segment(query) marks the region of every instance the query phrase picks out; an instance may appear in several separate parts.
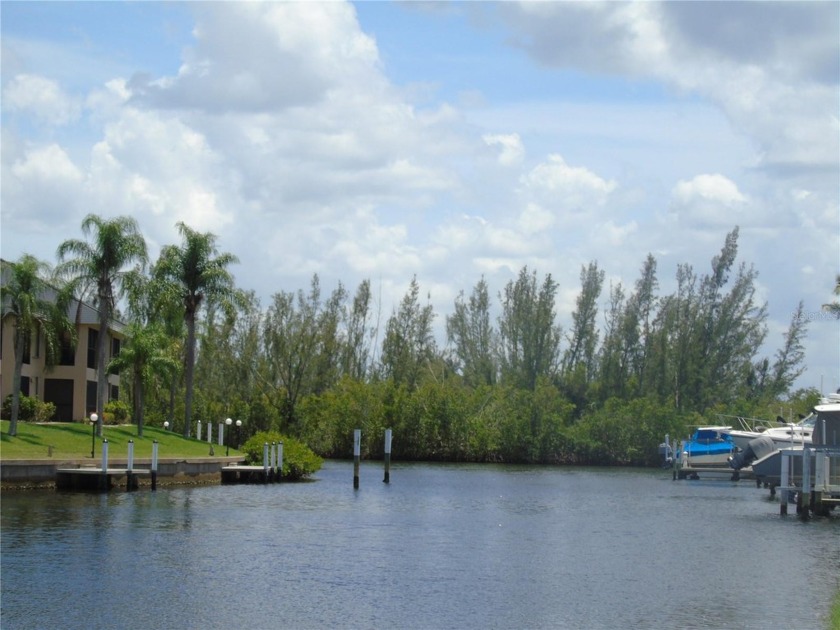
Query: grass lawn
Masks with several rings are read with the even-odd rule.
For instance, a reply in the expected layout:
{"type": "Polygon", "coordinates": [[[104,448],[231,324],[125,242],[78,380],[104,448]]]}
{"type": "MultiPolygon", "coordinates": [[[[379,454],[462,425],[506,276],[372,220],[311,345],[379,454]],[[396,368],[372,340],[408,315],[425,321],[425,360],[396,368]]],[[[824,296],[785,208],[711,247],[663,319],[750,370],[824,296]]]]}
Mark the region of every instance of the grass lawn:
{"type": "Polygon", "coordinates": [[[835,596],[830,614],[829,621],[829,630],[840,630],[840,591],[839,589],[835,596]]]}
{"type": "MultiPolygon", "coordinates": [[[[0,423],[0,460],[57,459],[77,459],[90,458],[92,437],[91,425],[79,423],[54,423],[38,424],[18,421],[17,436],[8,436],[9,422],[3,419],[0,423]]],[[[153,440],[159,443],[159,458],[197,458],[209,456],[210,446],[207,442],[184,438],[179,434],[158,428],[144,427],[143,438],[138,438],[136,425],[104,425],[103,436],[95,440],[95,460],[101,458],[102,438],[107,439],[109,444],[109,458],[127,458],[128,440],[134,440],[134,454],[136,458],[151,458],[153,440]]],[[[225,455],[225,447],[214,444],[215,457],[225,455]]],[[[240,452],[230,448],[230,456],[240,455],[240,452]]]]}

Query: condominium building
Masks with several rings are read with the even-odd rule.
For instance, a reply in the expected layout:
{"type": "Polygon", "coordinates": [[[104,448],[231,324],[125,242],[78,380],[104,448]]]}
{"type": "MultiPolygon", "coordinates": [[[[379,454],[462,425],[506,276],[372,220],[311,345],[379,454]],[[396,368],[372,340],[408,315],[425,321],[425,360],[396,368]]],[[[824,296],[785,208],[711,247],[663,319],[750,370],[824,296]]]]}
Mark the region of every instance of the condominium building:
{"type": "MultiPolygon", "coordinates": [[[[98,387],[97,358],[97,345],[100,332],[99,310],[82,301],[74,301],[68,310],[68,318],[76,324],[77,340],[75,350],[66,338],[64,341],[59,362],[53,366],[46,366],[46,344],[41,330],[33,332],[29,343],[25,346],[21,378],[21,393],[56,405],[56,412],[52,420],[66,422],[83,420],[95,411],[98,387]]],[[[0,329],[0,398],[4,399],[12,392],[15,356],[14,340],[15,332],[15,318],[3,304],[2,325],[0,329]]],[[[112,319],[107,335],[106,363],[119,353],[124,334],[125,325],[112,319]]],[[[119,399],[120,378],[118,374],[109,374],[104,401],[119,399]]],[[[2,283],[6,283],[8,275],[7,263],[3,260],[2,283]]]]}

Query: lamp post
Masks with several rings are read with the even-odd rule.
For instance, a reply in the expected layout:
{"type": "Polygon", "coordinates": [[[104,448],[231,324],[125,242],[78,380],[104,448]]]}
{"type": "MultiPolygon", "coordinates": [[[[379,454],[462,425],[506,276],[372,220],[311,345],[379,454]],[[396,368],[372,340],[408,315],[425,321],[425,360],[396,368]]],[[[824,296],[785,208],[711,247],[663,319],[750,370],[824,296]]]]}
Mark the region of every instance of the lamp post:
{"type": "Polygon", "coordinates": [[[236,449],[238,450],[240,449],[241,441],[241,431],[242,421],[238,418],[235,423],[237,430],[237,438],[236,449]]]}
{"type": "MultiPolygon", "coordinates": [[[[226,452],[226,456],[229,456],[229,445],[230,439],[229,435],[226,435],[225,438],[226,452]]],[[[231,418],[227,418],[225,421],[225,424],[228,429],[228,433],[229,433],[229,429],[231,425],[233,422],[231,418]]]]}
{"type": "Polygon", "coordinates": [[[168,421],[164,421],[163,425],[165,430],[168,430],[169,428],[169,423],[168,421]]]}
{"type": "Polygon", "coordinates": [[[90,423],[92,427],[92,441],[91,458],[93,459],[95,456],[95,446],[96,428],[98,420],[98,414],[94,412],[90,416],[90,423]]]}

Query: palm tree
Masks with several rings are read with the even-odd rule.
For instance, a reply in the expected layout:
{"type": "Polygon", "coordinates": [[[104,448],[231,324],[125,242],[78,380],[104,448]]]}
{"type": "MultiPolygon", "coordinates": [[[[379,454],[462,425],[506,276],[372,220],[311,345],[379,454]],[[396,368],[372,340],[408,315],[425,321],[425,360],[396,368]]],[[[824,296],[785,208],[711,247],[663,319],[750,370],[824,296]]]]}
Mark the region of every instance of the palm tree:
{"type": "Polygon", "coordinates": [[[98,380],[96,410],[98,416],[97,433],[101,435],[104,404],[107,383],[106,360],[107,334],[117,300],[122,296],[125,267],[135,262],[145,265],[147,261],[146,244],[135,220],[130,217],[118,217],[111,219],[104,219],[94,214],[88,214],[81,224],[83,235],[90,237],[90,241],[70,239],[60,244],[57,255],[61,262],[57,271],[64,277],[70,278],[85,293],[91,292],[100,316],[99,334],[97,341],[97,360],[98,380]]]}
{"type": "Polygon", "coordinates": [[[143,437],[145,389],[156,376],[170,376],[178,370],[180,364],[171,357],[167,347],[168,339],[159,325],[155,324],[143,325],[137,321],[129,325],[127,342],[121,349],[120,354],[109,362],[108,370],[114,372],[124,370],[131,372],[133,380],[133,419],[137,425],[138,437],[143,437]]]}
{"type": "MultiPolygon", "coordinates": [[[[837,317],[840,318],[840,301],[836,301],[823,305],[823,309],[827,312],[832,313],[837,317]]],[[[836,277],[835,282],[834,295],[840,296],[840,273],[836,277]]]]}
{"type": "Polygon", "coordinates": [[[219,253],[215,245],[216,236],[211,233],[199,233],[180,221],[177,225],[183,239],[182,247],[171,245],[163,248],[156,269],[156,274],[168,283],[171,290],[177,294],[183,306],[184,319],[187,327],[187,342],[185,362],[185,374],[186,390],[184,436],[189,438],[192,413],[193,385],[196,337],[196,318],[202,304],[206,301],[218,303],[227,308],[235,302],[240,302],[240,297],[235,288],[233,277],[226,267],[238,262],[238,258],[228,253],[219,253]]]}
{"type": "Polygon", "coordinates": [[[0,288],[2,299],[2,319],[9,315],[14,317],[14,343],[15,359],[13,377],[11,415],[9,429],[9,436],[16,436],[20,401],[21,377],[25,346],[31,340],[32,332],[40,328],[44,336],[46,344],[46,360],[48,365],[55,365],[60,354],[62,337],[68,336],[75,345],[75,328],[66,316],[72,293],[67,290],[56,289],[56,281],[50,278],[51,272],[49,265],[28,254],[24,254],[17,263],[9,263],[8,283],[0,288]]]}

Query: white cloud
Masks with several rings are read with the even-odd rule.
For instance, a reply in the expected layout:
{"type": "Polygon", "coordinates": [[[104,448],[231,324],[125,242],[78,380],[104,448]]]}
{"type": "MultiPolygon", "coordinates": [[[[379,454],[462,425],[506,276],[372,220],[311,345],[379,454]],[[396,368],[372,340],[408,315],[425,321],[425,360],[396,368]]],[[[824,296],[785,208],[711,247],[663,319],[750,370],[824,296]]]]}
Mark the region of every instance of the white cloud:
{"type": "Polygon", "coordinates": [[[560,154],[548,155],[547,161],[538,165],[520,178],[525,192],[553,206],[558,212],[569,211],[591,211],[593,206],[601,206],[617,185],[615,181],[603,179],[585,167],[569,166],[560,154]]]}
{"type": "Polygon", "coordinates": [[[504,166],[514,166],[519,164],[524,160],[525,150],[519,134],[514,133],[512,134],[487,134],[483,136],[484,142],[489,146],[500,146],[501,150],[498,157],[498,162],[504,166]]]}
{"type": "Polygon", "coordinates": [[[7,229],[16,230],[24,226],[37,232],[47,232],[57,230],[82,209],[83,190],[86,180],[85,175],[73,162],[65,151],[55,143],[41,147],[27,147],[17,154],[19,148],[14,145],[8,146],[4,138],[3,194],[6,200],[2,205],[3,225],[4,233],[7,229]]]}
{"type": "Polygon", "coordinates": [[[679,221],[691,226],[721,230],[731,229],[734,225],[752,226],[758,223],[761,219],[748,198],[739,191],[737,185],[725,176],[718,174],[701,174],[688,181],[680,180],[673,189],[670,209],[679,221]]]}
{"type": "MultiPolygon", "coordinates": [[[[467,290],[485,273],[493,295],[525,265],[556,277],[569,304],[577,291],[579,267],[595,259],[606,273],[631,286],[648,251],[656,253],[664,292],[679,262],[703,267],[735,224],[741,225],[741,250],[767,280],[770,305],[783,301],[825,303],[820,284],[832,287],[838,241],[836,76],[823,23],[804,29],[798,12],[776,3],[690,3],[504,3],[493,6],[502,27],[540,66],[494,42],[490,57],[470,44],[487,33],[473,29],[452,45],[459,54],[429,59],[428,51],[395,45],[391,24],[374,24],[367,35],[349,3],[188,3],[182,11],[195,14],[195,39],[179,41],[184,57],[168,54],[163,66],[150,68],[134,57],[120,58],[121,67],[49,70],[50,59],[62,56],[59,42],[34,58],[24,41],[4,37],[4,71],[10,45],[20,57],[4,88],[2,175],[3,247],[9,257],[39,234],[74,233],[85,213],[136,216],[155,256],[155,246],[178,241],[176,220],[218,234],[220,249],[239,255],[238,283],[266,299],[273,291],[305,288],[312,273],[319,273],[326,288],[338,280],[353,288],[365,276],[381,287],[384,314],[401,298],[413,273],[442,300],[467,290]],[[781,230],[788,230],[786,259],[807,261],[790,269],[773,262],[781,230]],[[43,101],[19,76],[50,77],[43,101]],[[482,73],[448,74],[465,59],[482,64],[482,73]],[[31,132],[32,120],[66,125],[31,132]],[[791,13],[791,35],[774,19],[791,13]]],[[[800,3],[804,15],[838,12],[830,3],[800,3]]],[[[458,11],[486,11],[488,5],[471,3],[458,11]]],[[[50,258],[59,239],[53,239],[40,256],[50,258]]],[[[785,304],[780,320],[787,320],[791,305],[785,304]]],[[[435,303],[442,315],[451,304],[435,303]]],[[[149,32],[147,45],[161,43],[149,32]]]]}
{"type": "Polygon", "coordinates": [[[840,10],[836,3],[706,3],[686,2],[632,3],[525,3],[503,4],[504,23],[513,30],[513,41],[545,65],[560,68],[573,68],[661,81],[676,89],[708,98],[719,105],[741,131],[749,134],[758,149],[759,165],[795,176],[799,167],[836,168],[840,159],[840,136],[836,129],[837,112],[840,108],[840,43],[836,34],[840,10]],[[833,118],[834,133],[825,133],[833,118]]]}
{"type": "Polygon", "coordinates": [[[269,112],[292,107],[315,105],[327,97],[336,84],[369,83],[371,71],[378,61],[375,42],[358,29],[352,5],[341,3],[301,3],[267,2],[263,3],[239,3],[235,8],[219,3],[196,5],[197,24],[194,30],[195,46],[185,51],[185,58],[177,76],[154,79],[138,75],[130,85],[137,98],[158,107],[197,109],[210,112],[269,112]]]}
{"type": "Polygon", "coordinates": [[[49,125],[58,126],[66,125],[77,120],[81,113],[81,102],[65,93],[57,82],[44,77],[30,74],[19,74],[6,84],[3,91],[3,108],[9,111],[16,112],[29,113],[38,120],[49,125]]]}

